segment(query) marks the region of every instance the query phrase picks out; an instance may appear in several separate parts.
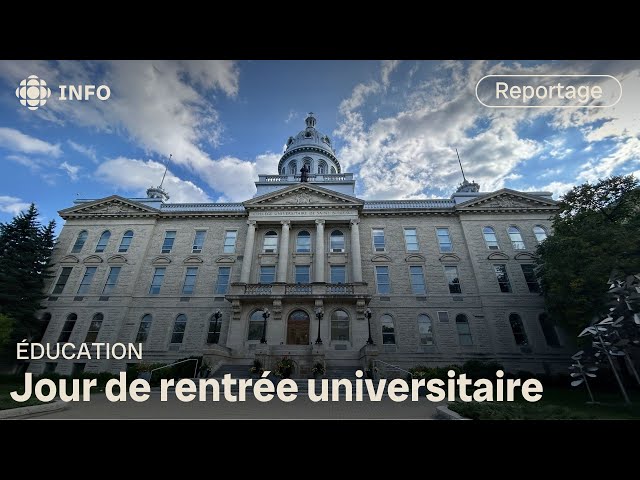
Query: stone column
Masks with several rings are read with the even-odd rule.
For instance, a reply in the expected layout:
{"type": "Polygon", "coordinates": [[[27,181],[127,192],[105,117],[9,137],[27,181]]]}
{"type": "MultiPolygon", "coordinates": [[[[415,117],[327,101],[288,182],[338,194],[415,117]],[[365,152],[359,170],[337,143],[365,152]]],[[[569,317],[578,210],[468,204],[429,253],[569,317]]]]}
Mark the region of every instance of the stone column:
{"type": "Polygon", "coordinates": [[[352,274],[352,282],[362,282],[362,264],[360,244],[359,225],[359,219],[353,219],[350,221],[351,233],[351,252],[352,274]]]}
{"type": "Polygon", "coordinates": [[[245,283],[249,283],[250,277],[251,267],[253,260],[254,245],[255,239],[256,225],[256,221],[250,220],[247,222],[248,226],[246,239],[243,260],[240,278],[240,282],[245,283]]]}
{"type": "Polygon", "coordinates": [[[282,228],[279,249],[278,261],[277,278],[276,277],[277,282],[287,283],[287,268],[289,252],[289,239],[290,221],[286,220],[281,222],[282,228]]]}
{"type": "Polygon", "coordinates": [[[325,282],[325,254],[324,231],[325,220],[315,220],[316,226],[316,232],[315,257],[314,280],[316,282],[325,282]]]}

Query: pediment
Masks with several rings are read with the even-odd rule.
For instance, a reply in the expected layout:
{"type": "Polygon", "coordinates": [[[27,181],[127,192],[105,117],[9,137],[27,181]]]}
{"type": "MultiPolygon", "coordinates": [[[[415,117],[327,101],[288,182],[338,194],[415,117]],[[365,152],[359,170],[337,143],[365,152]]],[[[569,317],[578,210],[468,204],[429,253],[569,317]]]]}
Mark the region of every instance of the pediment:
{"type": "Polygon", "coordinates": [[[122,264],[127,263],[127,258],[122,255],[113,255],[107,259],[107,263],[112,264],[122,264]]]}
{"type": "Polygon", "coordinates": [[[440,262],[458,262],[460,261],[460,257],[455,254],[451,253],[449,253],[441,256],[439,259],[440,262]]]}
{"type": "Polygon", "coordinates": [[[371,259],[372,262],[390,262],[393,260],[388,255],[380,254],[376,255],[374,255],[371,259]]]}
{"type": "Polygon", "coordinates": [[[425,262],[426,258],[422,255],[418,254],[409,254],[405,259],[406,262],[411,262],[415,263],[418,262],[420,263],[425,262]]]}
{"type": "Polygon", "coordinates": [[[159,215],[159,211],[140,203],[126,199],[117,195],[114,195],[109,197],[89,202],[85,202],[66,209],[61,210],[58,212],[63,219],[79,217],[108,216],[106,217],[151,216],[159,215]]]}
{"type": "Polygon", "coordinates": [[[220,256],[214,261],[217,263],[235,263],[235,258],[230,256],[220,256]]]}
{"type": "Polygon", "coordinates": [[[490,254],[486,257],[490,260],[509,260],[509,256],[502,252],[494,252],[490,254]]]}
{"type": "Polygon", "coordinates": [[[331,190],[309,184],[301,184],[292,186],[254,198],[243,203],[244,207],[249,209],[254,208],[268,208],[272,207],[283,208],[343,207],[361,207],[365,203],[357,198],[331,190]]]}
{"type": "Polygon", "coordinates": [[[171,259],[165,256],[158,256],[157,258],[156,256],[152,262],[153,265],[166,265],[171,263],[171,259]]]}
{"type": "Polygon", "coordinates": [[[188,256],[183,262],[183,264],[199,264],[203,263],[203,259],[201,257],[195,256],[188,256]]]}
{"type": "Polygon", "coordinates": [[[517,260],[526,261],[530,261],[535,260],[535,255],[527,252],[520,252],[514,256],[514,259],[517,260]]]}
{"type": "Polygon", "coordinates": [[[553,200],[509,189],[502,189],[483,196],[472,199],[456,205],[455,209],[459,211],[504,211],[508,212],[512,211],[533,210],[557,210],[557,202],[553,200]]]}
{"type": "Polygon", "coordinates": [[[90,255],[83,260],[83,263],[87,264],[94,263],[102,263],[103,261],[104,260],[100,257],[96,255],[90,255]]]}
{"type": "Polygon", "coordinates": [[[79,258],[74,255],[67,255],[60,260],[60,263],[79,263],[79,258]]]}

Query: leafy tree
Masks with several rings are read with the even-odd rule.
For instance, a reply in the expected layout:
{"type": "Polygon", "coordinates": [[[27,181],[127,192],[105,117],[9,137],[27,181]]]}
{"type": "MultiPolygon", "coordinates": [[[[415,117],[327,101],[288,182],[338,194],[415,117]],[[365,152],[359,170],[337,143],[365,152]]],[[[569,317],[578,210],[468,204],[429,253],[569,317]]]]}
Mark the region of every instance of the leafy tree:
{"type": "Polygon", "coordinates": [[[13,321],[8,315],[0,314],[0,350],[7,343],[10,337],[13,325],[13,321]]]}
{"type": "Polygon", "coordinates": [[[553,234],[538,246],[538,273],[549,314],[558,323],[577,333],[590,324],[593,319],[607,312],[607,283],[614,270],[621,275],[636,274],[640,269],[640,187],[637,179],[631,175],[610,177],[593,184],[588,183],[575,187],[561,198],[559,205],[560,209],[553,222],[553,234]]]}
{"type": "Polygon", "coordinates": [[[55,222],[51,221],[45,227],[38,221],[38,211],[33,203],[28,210],[16,215],[10,223],[0,223],[0,313],[13,319],[13,331],[11,336],[16,342],[24,338],[31,339],[40,333],[41,323],[36,317],[37,311],[43,308],[41,301],[46,297],[43,292],[46,279],[51,277],[49,260],[54,246],[54,236],[55,222]]]}

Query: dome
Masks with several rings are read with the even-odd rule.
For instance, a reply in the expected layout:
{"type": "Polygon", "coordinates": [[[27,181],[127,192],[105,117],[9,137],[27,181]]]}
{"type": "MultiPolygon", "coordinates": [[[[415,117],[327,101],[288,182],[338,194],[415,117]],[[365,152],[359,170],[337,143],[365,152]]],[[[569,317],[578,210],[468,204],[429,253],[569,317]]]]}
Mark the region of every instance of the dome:
{"type": "Polygon", "coordinates": [[[324,173],[328,174],[335,173],[341,173],[341,168],[334,151],[330,138],[315,128],[316,119],[311,112],[305,120],[306,128],[294,136],[289,137],[286,143],[285,151],[279,163],[278,169],[281,174],[293,173],[295,167],[296,174],[304,163],[310,164],[311,173],[324,173]],[[287,172],[287,166],[291,167],[287,172]],[[326,167],[325,171],[321,170],[326,167]]]}

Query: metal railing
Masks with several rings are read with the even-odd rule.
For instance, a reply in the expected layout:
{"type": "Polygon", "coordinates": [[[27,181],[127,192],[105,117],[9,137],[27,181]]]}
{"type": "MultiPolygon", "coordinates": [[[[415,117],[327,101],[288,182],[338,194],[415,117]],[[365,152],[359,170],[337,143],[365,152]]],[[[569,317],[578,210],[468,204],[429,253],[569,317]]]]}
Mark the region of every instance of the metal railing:
{"type": "Polygon", "coordinates": [[[187,360],[183,360],[170,364],[155,368],[149,372],[149,382],[151,379],[152,375],[155,371],[174,366],[175,365],[187,362],[194,361],[196,362],[196,366],[194,368],[194,374],[193,378],[197,378],[197,373],[198,359],[185,359],[187,360]]]}
{"type": "Polygon", "coordinates": [[[378,363],[385,365],[388,367],[401,371],[408,374],[413,380],[413,374],[409,371],[395,365],[390,364],[386,362],[379,360],[375,359],[377,360],[373,360],[373,365],[375,369],[378,363]]]}

